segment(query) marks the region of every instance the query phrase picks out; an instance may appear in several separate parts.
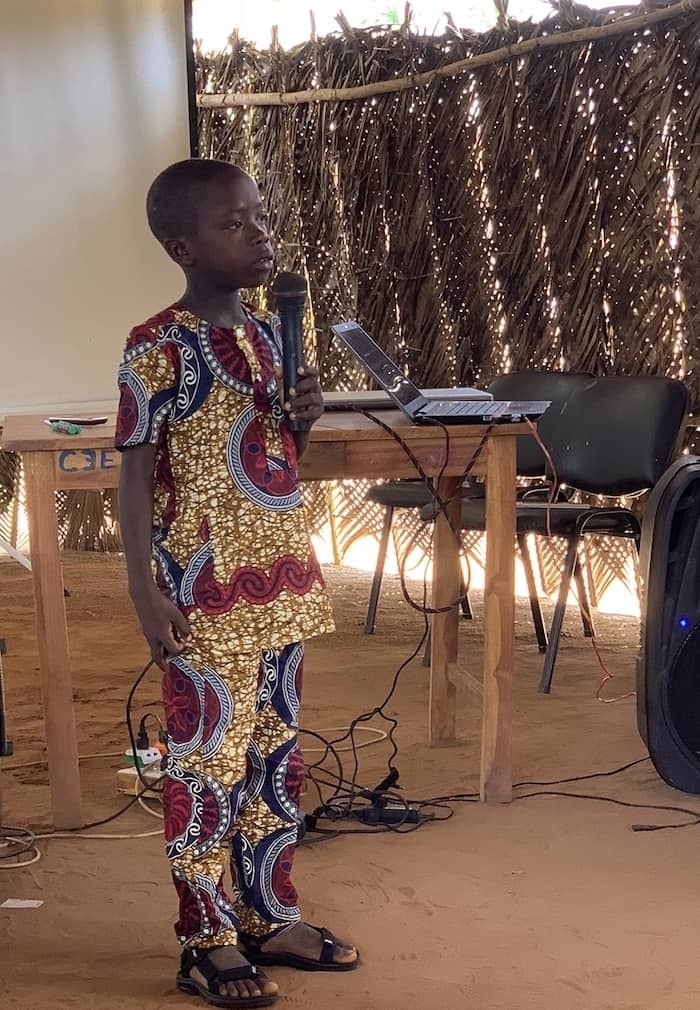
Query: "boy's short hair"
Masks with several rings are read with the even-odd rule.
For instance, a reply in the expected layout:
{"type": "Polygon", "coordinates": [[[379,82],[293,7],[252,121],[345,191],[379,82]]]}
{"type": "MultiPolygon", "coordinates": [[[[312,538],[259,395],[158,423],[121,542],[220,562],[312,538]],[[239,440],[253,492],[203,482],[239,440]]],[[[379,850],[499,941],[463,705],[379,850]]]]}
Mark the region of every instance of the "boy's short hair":
{"type": "Polygon", "coordinates": [[[193,158],[174,163],[159,174],[149,188],[146,201],[147,217],[150,229],[159,242],[163,243],[169,239],[194,236],[197,230],[199,209],[211,185],[229,179],[232,174],[243,176],[247,174],[237,166],[220,160],[193,158]]]}

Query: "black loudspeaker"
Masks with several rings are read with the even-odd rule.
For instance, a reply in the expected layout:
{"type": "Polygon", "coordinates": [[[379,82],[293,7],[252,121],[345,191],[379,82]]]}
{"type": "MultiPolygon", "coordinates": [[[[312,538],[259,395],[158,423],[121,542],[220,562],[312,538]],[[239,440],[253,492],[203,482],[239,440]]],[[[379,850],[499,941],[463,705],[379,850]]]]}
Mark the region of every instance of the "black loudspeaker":
{"type": "Polygon", "coordinates": [[[652,491],[644,512],[640,550],[640,572],[642,584],[640,650],[637,663],[637,719],[639,732],[648,749],[652,762],[663,779],[675,788],[700,795],[700,457],[684,455],[671,465],[652,491]]]}

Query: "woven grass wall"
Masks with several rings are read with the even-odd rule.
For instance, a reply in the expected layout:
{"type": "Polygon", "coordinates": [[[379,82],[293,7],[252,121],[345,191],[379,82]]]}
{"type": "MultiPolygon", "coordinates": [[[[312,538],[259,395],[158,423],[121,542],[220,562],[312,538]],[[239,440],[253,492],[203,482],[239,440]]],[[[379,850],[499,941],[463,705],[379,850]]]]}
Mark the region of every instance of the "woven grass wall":
{"type": "MultiPolygon", "coordinates": [[[[236,161],[258,178],[267,200],[281,267],[307,273],[311,296],[309,343],[327,389],[363,385],[366,378],[330,336],[329,325],[342,317],[358,318],[419,385],[484,384],[501,371],[525,368],[559,368],[599,373],[663,373],[684,378],[698,402],[698,325],[700,321],[700,15],[691,13],[637,31],[541,50],[398,93],[377,94],[358,101],[200,109],[200,155],[236,161]]],[[[203,94],[273,93],[351,87],[402,78],[543,36],[609,24],[613,15],[566,3],[541,24],[514,24],[501,17],[501,28],[477,36],[453,26],[443,38],[420,37],[409,30],[353,30],[341,21],[342,32],[286,52],[277,49],[261,52],[234,35],[226,53],[197,59],[198,91],[203,94]]],[[[340,553],[365,530],[379,531],[381,512],[362,505],[364,486],[342,485],[331,492],[340,553]]],[[[597,596],[616,578],[630,579],[626,544],[590,551],[597,596]]],[[[548,589],[558,584],[558,547],[543,547],[541,571],[548,589]]],[[[412,539],[416,519],[404,513],[396,531],[403,545],[412,539]]],[[[467,545],[479,563],[477,537],[467,545]]]]}
{"type": "MultiPolygon", "coordinates": [[[[683,376],[698,397],[697,337],[700,320],[700,15],[692,14],[638,32],[542,51],[414,89],[353,102],[200,111],[201,155],[237,161],[256,175],[265,191],[282,266],[309,274],[318,359],[327,386],[343,385],[352,369],[343,352],[329,340],[329,325],[341,316],[358,317],[420,384],[482,383],[506,368],[559,367],[606,372],[659,372],[683,376]]],[[[345,31],[293,50],[260,52],[234,36],[229,51],[212,59],[199,54],[196,73],[200,92],[273,92],[360,85],[409,75],[532,37],[604,22],[610,15],[570,6],[539,25],[523,24],[477,36],[456,30],[439,39],[386,30],[345,31]]]]}
{"type": "MultiPolygon", "coordinates": [[[[664,373],[685,379],[697,405],[700,302],[700,15],[691,11],[636,30],[514,56],[423,86],[353,101],[200,110],[200,155],[233,160],[256,175],[266,196],[280,267],[305,272],[310,283],[309,354],[317,359],[326,389],[359,386],[367,379],[330,338],[329,325],[341,317],[357,317],[420,385],[483,384],[505,369],[548,367],[622,373],[664,373]]],[[[197,84],[201,95],[287,92],[377,84],[430,70],[547,35],[604,26],[619,15],[564,3],[543,24],[515,24],[502,15],[499,29],[477,36],[452,25],[446,37],[434,38],[389,29],[353,30],[341,20],[341,32],[286,52],[276,48],[262,52],[234,35],[227,51],[217,56],[196,55],[197,84]]],[[[112,550],[117,542],[113,498],[90,493],[61,501],[66,546],[112,550]]],[[[363,487],[347,485],[311,494],[314,525],[321,526],[332,501],[339,554],[365,530],[378,531],[380,513],[361,506],[363,487]]],[[[625,556],[607,550],[591,558],[598,589],[624,573],[625,556]]],[[[16,466],[9,458],[0,464],[0,486],[10,493],[17,483],[16,466]]],[[[405,544],[414,532],[408,519],[396,531],[405,544]]],[[[550,554],[542,569],[557,578],[550,554]]]]}

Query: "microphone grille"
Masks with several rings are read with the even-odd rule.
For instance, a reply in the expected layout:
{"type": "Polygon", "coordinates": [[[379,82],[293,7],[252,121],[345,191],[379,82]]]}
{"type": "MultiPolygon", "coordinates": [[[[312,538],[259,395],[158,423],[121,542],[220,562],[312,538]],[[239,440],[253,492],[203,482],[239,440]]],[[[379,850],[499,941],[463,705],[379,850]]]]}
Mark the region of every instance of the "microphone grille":
{"type": "Polygon", "coordinates": [[[272,291],[275,296],[296,295],[294,296],[306,295],[306,281],[301,275],[289,272],[281,272],[276,277],[272,287],[272,291]]]}

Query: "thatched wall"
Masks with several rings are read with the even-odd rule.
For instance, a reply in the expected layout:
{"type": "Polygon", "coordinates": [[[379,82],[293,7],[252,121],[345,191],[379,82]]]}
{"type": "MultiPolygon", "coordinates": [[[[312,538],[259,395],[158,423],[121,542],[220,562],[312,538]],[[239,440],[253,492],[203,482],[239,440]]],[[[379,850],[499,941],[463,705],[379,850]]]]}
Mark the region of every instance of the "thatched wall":
{"type": "MultiPolygon", "coordinates": [[[[604,372],[660,372],[684,377],[698,402],[698,338],[700,319],[700,15],[690,12],[637,31],[532,52],[419,87],[357,101],[200,111],[200,155],[235,160],[262,182],[281,266],[306,272],[310,284],[309,350],[317,357],[326,389],[361,384],[366,379],[330,339],[329,325],[341,317],[357,317],[421,385],[482,384],[505,368],[556,367],[604,372]]],[[[565,4],[542,25],[501,23],[501,29],[477,36],[453,28],[445,38],[428,38],[403,31],[349,29],[290,51],[259,51],[234,36],[229,51],[215,58],[198,54],[196,71],[200,93],[285,92],[369,84],[415,74],[543,35],[609,23],[611,15],[565,4]]],[[[100,533],[101,501],[93,496],[62,512],[67,546],[113,547],[110,523],[100,533]]],[[[379,512],[358,509],[362,487],[332,489],[339,552],[366,528],[378,529],[379,512]]],[[[593,559],[599,590],[623,569],[609,549],[593,559]]],[[[312,500],[315,524],[324,521],[326,496],[319,490],[312,500]]],[[[397,531],[404,542],[411,533],[406,524],[397,531]]]]}
{"type": "MultiPolygon", "coordinates": [[[[354,101],[200,110],[201,155],[229,159],[246,167],[261,181],[282,266],[308,274],[312,304],[310,340],[327,389],[367,381],[330,337],[329,325],[342,317],[357,317],[421,385],[483,384],[503,370],[537,367],[628,373],[664,373],[684,377],[698,402],[698,338],[700,318],[700,15],[691,13],[638,31],[535,52],[416,88],[354,101]]],[[[544,35],[610,23],[611,14],[567,5],[541,25],[523,24],[477,36],[456,29],[439,39],[386,30],[351,30],[287,51],[260,52],[235,36],[226,54],[197,58],[198,90],[203,93],[297,92],[315,88],[344,88],[404,77],[544,35]]],[[[359,507],[364,488],[345,486],[332,492],[340,552],[367,527],[379,530],[380,511],[359,507]]],[[[628,549],[609,546],[592,554],[598,592],[622,574],[628,549]]],[[[545,581],[554,586],[559,578],[550,548],[543,559],[545,581]]],[[[405,544],[411,538],[415,520],[404,514],[397,533],[405,544]]]]}
{"type": "MultiPolygon", "coordinates": [[[[683,375],[698,398],[697,338],[700,315],[700,15],[692,14],[641,32],[545,51],[438,82],[428,87],[352,102],[201,112],[201,155],[236,160],[259,177],[269,203],[272,227],[283,266],[308,272],[318,353],[324,380],[330,387],[347,379],[348,359],[329,339],[329,324],[342,316],[358,317],[422,385],[484,382],[505,368],[545,367],[683,375]]],[[[441,40],[401,32],[352,30],[287,51],[259,52],[234,36],[230,53],[197,61],[199,89],[212,92],[298,91],[313,87],[344,87],[409,75],[526,38],[610,19],[578,7],[538,25],[517,25],[505,36],[497,30],[477,37],[455,31],[441,40]]]]}

